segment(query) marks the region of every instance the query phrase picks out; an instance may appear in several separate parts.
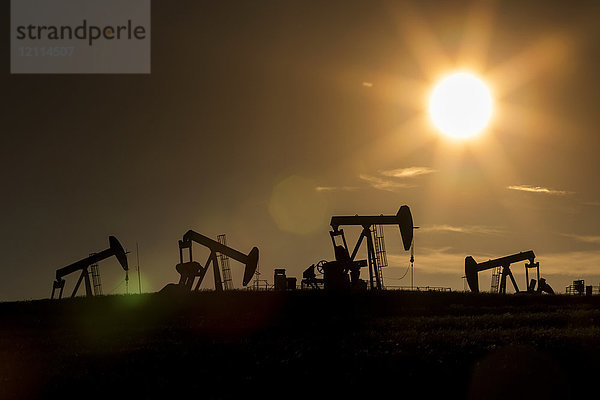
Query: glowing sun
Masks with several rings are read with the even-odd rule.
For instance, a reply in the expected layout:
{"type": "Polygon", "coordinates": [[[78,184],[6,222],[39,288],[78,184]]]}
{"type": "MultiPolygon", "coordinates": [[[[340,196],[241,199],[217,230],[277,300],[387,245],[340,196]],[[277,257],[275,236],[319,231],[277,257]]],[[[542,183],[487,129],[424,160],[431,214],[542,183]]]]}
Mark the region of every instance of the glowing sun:
{"type": "Polygon", "coordinates": [[[475,137],[485,129],[491,118],[493,111],[493,101],[490,89],[483,80],[471,73],[465,72],[455,72],[441,79],[435,86],[429,98],[429,115],[433,124],[441,133],[450,138],[461,140],[475,137]]]}

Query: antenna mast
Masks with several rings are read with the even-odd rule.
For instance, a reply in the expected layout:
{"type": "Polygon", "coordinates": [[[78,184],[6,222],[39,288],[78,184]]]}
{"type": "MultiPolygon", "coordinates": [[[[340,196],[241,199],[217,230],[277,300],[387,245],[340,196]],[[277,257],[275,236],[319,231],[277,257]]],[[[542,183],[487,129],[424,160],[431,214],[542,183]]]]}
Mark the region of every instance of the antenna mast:
{"type": "MultiPolygon", "coordinates": [[[[139,254],[139,249],[138,242],[136,242],[136,252],[137,264],[138,282],[139,294],[141,294],[141,280],[140,273],[139,254]]],[[[128,280],[128,276],[126,276],[127,281],[128,280]]]]}

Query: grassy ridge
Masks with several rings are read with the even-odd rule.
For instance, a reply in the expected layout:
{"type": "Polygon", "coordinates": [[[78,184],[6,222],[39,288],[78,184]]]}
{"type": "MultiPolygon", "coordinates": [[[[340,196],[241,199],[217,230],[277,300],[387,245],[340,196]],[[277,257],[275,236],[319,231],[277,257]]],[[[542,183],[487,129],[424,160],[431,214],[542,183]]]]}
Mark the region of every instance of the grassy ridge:
{"type": "Polygon", "coordinates": [[[600,369],[596,366],[600,350],[600,297],[580,298],[561,296],[514,296],[394,292],[333,295],[319,292],[273,293],[232,292],[221,294],[206,292],[180,297],[157,295],[113,296],[0,304],[0,398],[72,397],[83,393],[96,398],[130,395],[155,398],[179,394],[221,398],[254,393],[264,397],[331,397],[397,393],[418,390],[421,395],[481,398],[523,397],[575,398],[589,390],[600,369]]]}

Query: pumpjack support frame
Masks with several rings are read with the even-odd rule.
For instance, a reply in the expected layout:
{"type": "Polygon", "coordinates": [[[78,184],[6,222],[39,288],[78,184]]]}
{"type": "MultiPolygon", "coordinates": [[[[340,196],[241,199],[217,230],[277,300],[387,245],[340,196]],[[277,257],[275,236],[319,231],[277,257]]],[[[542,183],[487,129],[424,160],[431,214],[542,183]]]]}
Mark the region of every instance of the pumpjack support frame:
{"type": "Polygon", "coordinates": [[[64,277],[74,272],[81,271],[79,278],[73,291],[70,297],[75,297],[78,291],[82,281],[84,281],[86,293],[86,296],[93,296],[92,287],[88,270],[90,266],[110,257],[115,256],[124,270],[128,272],[128,265],[126,253],[119,241],[113,236],[109,236],[109,248],[100,252],[93,254],[88,257],[78,261],[65,267],[61,268],[56,271],[56,279],[53,284],[51,299],[54,299],[57,290],[59,290],[58,299],[62,298],[63,291],[65,284],[64,277]]]}

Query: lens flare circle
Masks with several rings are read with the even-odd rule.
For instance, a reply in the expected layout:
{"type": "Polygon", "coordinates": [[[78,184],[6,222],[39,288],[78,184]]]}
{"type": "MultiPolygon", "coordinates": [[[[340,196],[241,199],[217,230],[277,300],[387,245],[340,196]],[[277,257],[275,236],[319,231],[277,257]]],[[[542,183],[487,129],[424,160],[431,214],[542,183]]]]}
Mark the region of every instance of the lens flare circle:
{"type": "Polygon", "coordinates": [[[472,138],[482,133],[489,123],[493,112],[493,99],[490,89],[482,79],[469,72],[455,72],[441,79],[435,86],[429,98],[429,115],[433,124],[441,133],[450,138],[460,140],[472,138]]]}

